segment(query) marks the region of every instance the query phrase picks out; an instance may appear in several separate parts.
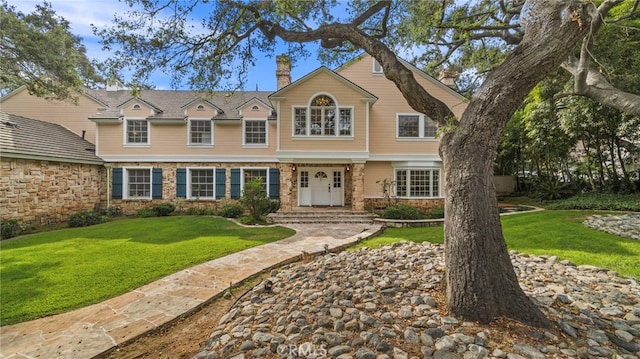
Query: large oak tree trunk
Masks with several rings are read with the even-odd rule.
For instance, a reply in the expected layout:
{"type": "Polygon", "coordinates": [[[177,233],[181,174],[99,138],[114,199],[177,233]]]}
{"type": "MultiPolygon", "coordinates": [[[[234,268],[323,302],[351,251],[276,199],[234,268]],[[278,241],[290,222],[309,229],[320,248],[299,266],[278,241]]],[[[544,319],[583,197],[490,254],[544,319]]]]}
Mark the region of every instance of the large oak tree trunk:
{"type": "Polygon", "coordinates": [[[530,91],[541,79],[558,67],[585,34],[590,22],[588,5],[568,0],[538,0],[526,2],[528,7],[521,22],[525,31],[523,40],[504,62],[493,71],[470,101],[468,106],[454,129],[442,137],[440,151],[445,166],[445,253],[448,308],[452,314],[486,323],[501,315],[532,325],[545,327],[550,325],[549,321],[519,286],[502,233],[493,179],[493,167],[500,135],[508,121],[530,91]]]}

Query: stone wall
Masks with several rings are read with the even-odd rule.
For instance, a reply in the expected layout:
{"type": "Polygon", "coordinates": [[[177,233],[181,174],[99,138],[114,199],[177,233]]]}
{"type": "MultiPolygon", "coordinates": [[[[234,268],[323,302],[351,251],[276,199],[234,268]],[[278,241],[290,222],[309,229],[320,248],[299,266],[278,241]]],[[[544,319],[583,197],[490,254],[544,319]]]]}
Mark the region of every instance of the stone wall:
{"type": "MultiPolygon", "coordinates": [[[[391,205],[404,204],[412,206],[424,213],[428,212],[435,208],[439,208],[444,207],[444,198],[422,199],[392,198],[391,198],[391,205]]],[[[367,210],[381,210],[388,207],[388,199],[384,198],[365,198],[365,206],[367,210]]]]}
{"type": "Polygon", "coordinates": [[[70,214],[83,210],[91,210],[101,205],[105,198],[104,187],[106,173],[104,167],[96,165],[19,159],[4,158],[0,160],[0,219],[17,219],[23,227],[38,226],[66,221],[70,214]]]}

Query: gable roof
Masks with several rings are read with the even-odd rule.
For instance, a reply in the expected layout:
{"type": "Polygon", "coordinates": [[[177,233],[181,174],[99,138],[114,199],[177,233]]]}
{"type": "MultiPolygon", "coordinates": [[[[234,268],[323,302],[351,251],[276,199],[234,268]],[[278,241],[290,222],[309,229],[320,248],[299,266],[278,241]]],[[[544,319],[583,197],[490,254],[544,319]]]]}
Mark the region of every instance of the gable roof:
{"type": "Polygon", "coordinates": [[[95,155],[95,146],[60,125],[0,112],[0,151],[4,157],[62,162],[96,164],[103,164],[103,160],[95,155]]]}
{"type": "MultiPolygon", "coordinates": [[[[399,61],[406,67],[410,70],[431,82],[457,98],[461,100],[465,99],[464,96],[435,78],[431,76],[425,72],[409,62],[405,60],[400,57],[396,56],[399,61]]],[[[358,55],[348,61],[334,70],[337,74],[341,70],[348,67],[356,62],[361,61],[365,58],[373,59],[372,56],[365,52],[358,55]]]]}
{"type": "Polygon", "coordinates": [[[120,118],[120,106],[136,99],[151,106],[159,112],[149,117],[160,122],[164,120],[185,119],[184,109],[195,102],[204,100],[218,110],[218,115],[213,119],[240,119],[239,106],[254,98],[269,104],[268,96],[270,92],[266,91],[257,91],[217,92],[210,94],[192,91],[166,90],[142,90],[138,97],[134,97],[129,90],[108,91],[104,90],[85,90],[88,94],[107,104],[106,108],[98,114],[94,115],[90,119],[113,119],[120,118]]]}
{"type": "Polygon", "coordinates": [[[270,100],[280,97],[285,93],[305,82],[306,80],[316,76],[321,73],[325,73],[329,75],[338,81],[344,84],[363,95],[366,98],[371,100],[371,102],[375,102],[379,98],[358,85],[348,79],[333,71],[324,66],[322,66],[307,74],[299,79],[275,92],[268,96],[270,100]]]}

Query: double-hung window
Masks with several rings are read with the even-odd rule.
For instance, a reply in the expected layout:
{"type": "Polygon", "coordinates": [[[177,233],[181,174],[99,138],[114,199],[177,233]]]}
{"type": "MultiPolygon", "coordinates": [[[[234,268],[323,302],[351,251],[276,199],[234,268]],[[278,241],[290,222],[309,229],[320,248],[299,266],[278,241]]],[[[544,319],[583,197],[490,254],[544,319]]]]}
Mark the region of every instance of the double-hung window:
{"type": "Polygon", "coordinates": [[[151,199],[151,190],[152,186],[151,179],[151,168],[126,168],[124,184],[126,184],[126,198],[139,199],[151,199]]]}
{"type": "Polygon", "coordinates": [[[247,146],[256,146],[263,147],[267,145],[267,123],[266,119],[245,119],[243,122],[243,144],[247,146]]]}
{"type": "Polygon", "coordinates": [[[149,144],[149,130],[148,121],[145,119],[126,119],[125,132],[125,143],[128,145],[145,145],[149,144]]]}
{"type": "Polygon", "coordinates": [[[195,146],[208,146],[213,145],[213,132],[212,121],[209,119],[189,119],[189,144],[195,146]]]}
{"type": "Polygon", "coordinates": [[[207,199],[215,199],[215,176],[213,168],[189,168],[189,191],[188,198],[207,199]]]}
{"type": "Polygon", "coordinates": [[[396,193],[396,197],[413,198],[421,198],[440,197],[440,169],[397,169],[395,173],[396,193]]]}
{"type": "Polygon", "coordinates": [[[437,133],[437,124],[427,116],[422,114],[397,114],[397,137],[406,139],[427,138],[435,138],[437,133]]]}
{"type": "Polygon", "coordinates": [[[320,137],[353,136],[353,109],[350,107],[338,107],[333,99],[326,95],[320,95],[313,98],[308,107],[293,107],[293,134],[296,138],[305,136],[312,137],[320,137]]]}
{"type": "Polygon", "coordinates": [[[245,184],[253,180],[260,178],[262,179],[262,184],[266,192],[268,193],[269,186],[268,185],[268,172],[266,168],[262,168],[258,169],[254,168],[246,168],[242,170],[242,186],[244,187],[245,184]]]}

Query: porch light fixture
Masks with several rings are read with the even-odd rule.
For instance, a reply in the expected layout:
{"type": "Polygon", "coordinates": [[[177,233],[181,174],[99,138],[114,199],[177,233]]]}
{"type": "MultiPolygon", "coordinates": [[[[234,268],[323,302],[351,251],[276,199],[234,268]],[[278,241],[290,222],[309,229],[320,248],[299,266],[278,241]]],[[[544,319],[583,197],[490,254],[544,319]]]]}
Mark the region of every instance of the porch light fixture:
{"type": "Polygon", "coordinates": [[[297,169],[295,164],[293,164],[292,168],[292,172],[296,172],[296,168],[297,169]]]}
{"type": "Polygon", "coordinates": [[[350,168],[351,169],[349,164],[347,164],[346,168],[346,172],[350,172],[350,168]]]}

